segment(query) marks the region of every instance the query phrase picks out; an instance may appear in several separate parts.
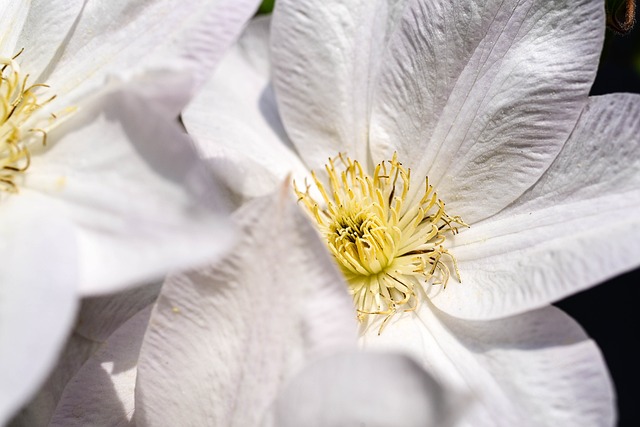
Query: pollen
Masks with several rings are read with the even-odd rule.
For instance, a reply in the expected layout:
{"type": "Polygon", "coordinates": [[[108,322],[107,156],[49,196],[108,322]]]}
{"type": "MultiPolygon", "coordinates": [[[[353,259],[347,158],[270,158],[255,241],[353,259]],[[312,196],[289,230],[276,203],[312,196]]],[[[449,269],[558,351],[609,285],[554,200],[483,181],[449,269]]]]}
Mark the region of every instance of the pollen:
{"type": "Polygon", "coordinates": [[[17,58],[22,52],[22,50],[11,58],[0,57],[0,191],[17,192],[18,188],[16,181],[17,177],[28,169],[31,163],[31,147],[35,144],[46,145],[46,139],[47,133],[43,126],[37,126],[32,118],[34,113],[56,97],[51,96],[42,100],[38,92],[49,87],[44,84],[28,84],[29,75],[22,74],[17,58]]]}
{"type": "Polygon", "coordinates": [[[294,182],[294,189],[298,198],[317,223],[320,232],[348,282],[350,292],[353,297],[359,320],[363,321],[372,315],[384,316],[379,333],[396,313],[416,310],[427,286],[446,286],[450,278],[452,268],[458,281],[460,277],[455,257],[447,250],[446,238],[457,233],[459,226],[468,227],[460,217],[447,215],[444,204],[426,178],[424,194],[418,202],[411,204],[408,199],[411,179],[410,170],[403,167],[394,154],[392,159],[376,165],[373,175],[366,173],[360,163],[341,154],[329,161],[325,168],[326,176],[321,179],[312,171],[312,178],[318,197],[311,196],[312,185],[307,182],[304,189],[299,189],[294,182]]]}

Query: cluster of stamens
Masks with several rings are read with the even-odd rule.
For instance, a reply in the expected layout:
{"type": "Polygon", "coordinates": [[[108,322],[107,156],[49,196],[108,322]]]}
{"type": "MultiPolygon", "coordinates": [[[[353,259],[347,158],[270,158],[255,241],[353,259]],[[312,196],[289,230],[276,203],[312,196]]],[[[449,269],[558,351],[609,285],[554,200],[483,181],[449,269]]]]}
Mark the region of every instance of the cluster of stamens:
{"type": "Polygon", "coordinates": [[[0,189],[12,192],[17,192],[16,176],[29,168],[31,159],[29,146],[36,140],[46,145],[46,130],[39,128],[29,128],[26,132],[22,129],[34,112],[53,100],[55,96],[50,97],[44,101],[40,102],[36,93],[38,88],[48,88],[46,84],[28,84],[29,75],[21,76],[20,67],[15,59],[23,52],[21,51],[12,58],[0,57],[0,189]]]}
{"type": "Polygon", "coordinates": [[[424,194],[418,203],[409,206],[410,170],[403,167],[395,153],[392,159],[378,164],[372,176],[364,172],[360,163],[342,155],[330,160],[326,167],[327,181],[323,182],[312,172],[313,182],[323,200],[317,200],[311,195],[312,187],[308,182],[303,191],[294,186],[297,196],[314,218],[331,251],[347,280],[361,322],[369,315],[386,315],[380,327],[379,334],[391,317],[399,312],[416,310],[420,292],[428,285],[446,285],[451,275],[448,264],[453,266],[458,282],[460,277],[455,259],[444,246],[446,235],[458,233],[457,226],[467,226],[459,216],[448,216],[443,204],[426,178],[424,194]]]}

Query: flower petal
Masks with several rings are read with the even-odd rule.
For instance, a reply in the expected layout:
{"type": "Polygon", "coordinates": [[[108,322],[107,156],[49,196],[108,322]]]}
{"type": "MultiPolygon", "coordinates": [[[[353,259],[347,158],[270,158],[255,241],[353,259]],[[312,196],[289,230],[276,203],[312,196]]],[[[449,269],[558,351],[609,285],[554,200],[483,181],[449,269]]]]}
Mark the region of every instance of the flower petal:
{"type": "Polygon", "coordinates": [[[54,88],[55,93],[64,97],[77,88],[81,95],[99,89],[109,74],[127,78],[153,69],[170,73],[177,69],[188,70],[195,79],[188,95],[192,95],[197,85],[203,81],[226,49],[239,34],[244,23],[255,13],[259,0],[208,0],[184,2],[169,0],[146,0],[133,3],[126,1],[100,2],[86,2],[79,19],[58,55],[42,78],[54,88]]]}
{"type": "Polygon", "coordinates": [[[570,138],[556,160],[535,185],[513,204],[500,213],[462,232],[454,239],[452,252],[457,258],[463,281],[461,285],[454,284],[433,298],[434,303],[441,309],[453,315],[468,318],[494,318],[517,313],[547,304],[638,266],[640,262],[640,117],[640,95],[615,94],[591,98],[570,138]]]}
{"type": "Polygon", "coordinates": [[[69,337],[56,365],[47,379],[34,397],[10,422],[10,426],[41,426],[48,425],[67,384],[75,375],[89,358],[94,354],[101,344],[84,338],[74,333],[69,337]]]}
{"type": "MultiPolygon", "coordinates": [[[[44,83],[39,76],[44,73],[55,56],[63,46],[82,10],[83,0],[35,0],[29,1],[20,0],[11,2],[27,6],[28,11],[21,30],[10,30],[18,40],[4,53],[12,55],[25,48],[19,59],[23,69],[32,76],[33,81],[44,83]]],[[[2,26],[3,30],[6,31],[6,27],[2,26]]]]}
{"type": "MultiPolygon", "coordinates": [[[[136,328],[141,328],[139,320],[134,320],[126,326],[122,326],[130,319],[151,306],[158,296],[162,282],[141,286],[105,296],[93,297],[83,299],[78,313],[74,333],[65,350],[64,356],[60,360],[60,366],[56,369],[38,398],[55,404],[49,413],[48,422],[62,396],[63,390],[84,364],[96,351],[97,347],[106,345],[112,354],[128,349],[114,349],[114,340],[126,344],[126,339],[121,339],[116,337],[135,333],[136,328]]],[[[35,407],[30,411],[36,413],[47,412],[40,407],[35,407]]],[[[145,329],[143,328],[139,334],[140,343],[145,329]]],[[[134,376],[131,382],[136,383],[134,376]]],[[[30,425],[35,423],[27,423],[22,425],[30,425]]]]}
{"type": "Polygon", "coordinates": [[[134,412],[134,390],[137,370],[136,365],[142,341],[151,311],[151,305],[148,308],[140,311],[121,326],[83,366],[67,385],[50,423],[49,426],[128,426],[134,412]]]}
{"type": "Polygon", "coordinates": [[[53,367],[71,328],[77,305],[76,248],[72,233],[67,223],[50,218],[42,218],[38,221],[26,214],[25,217],[13,217],[9,227],[4,222],[0,249],[4,266],[0,270],[0,364],[0,424],[4,425],[8,420],[36,391],[44,381],[53,367]]]}
{"type": "Polygon", "coordinates": [[[85,338],[97,342],[104,342],[123,324],[130,318],[141,310],[154,303],[158,296],[163,282],[156,282],[122,291],[118,293],[95,297],[84,298],[78,312],[75,333],[85,338]]]}
{"type": "Polygon", "coordinates": [[[316,362],[307,367],[288,384],[277,399],[272,416],[263,426],[295,427],[302,426],[313,427],[366,426],[370,427],[397,426],[451,426],[455,420],[464,413],[466,402],[455,393],[449,393],[409,357],[392,353],[360,352],[338,354],[316,362]]]}
{"type": "Polygon", "coordinates": [[[588,339],[577,323],[555,307],[549,307],[504,319],[489,321],[470,321],[453,318],[439,311],[426,301],[417,314],[404,313],[390,322],[379,337],[375,323],[362,339],[362,345],[367,349],[403,350],[413,357],[443,385],[471,395],[477,403],[468,410],[462,425],[477,426],[558,426],[613,425],[615,416],[612,384],[601,355],[594,343],[588,339]]]}
{"type": "Polygon", "coordinates": [[[238,43],[226,54],[213,76],[185,110],[182,117],[189,134],[194,138],[202,156],[210,161],[218,176],[234,193],[246,197],[255,197],[273,192],[287,175],[292,173],[303,178],[307,172],[292,148],[279,117],[273,90],[269,82],[270,66],[268,59],[270,18],[262,17],[251,21],[238,43]],[[218,162],[223,157],[225,162],[218,162]]]}
{"type": "Polygon", "coordinates": [[[3,30],[0,34],[0,54],[7,57],[11,57],[17,53],[16,48],[16,43],[29,11],[29,2],[25,1],[12,1],[9,0],[0,2],[0,26],[3,30]]]}
{"type": "Polygon", "coordinates": [[[46,211],[57,210],[74,222],[78,240],[80,261],[80,292],[84,295],[102,294],[160,278],[170,270],[200,265],[212,260],[229,243],[230,233],[227,224],[205,205],[212,201],[214,185],[209,174],[205,173],[186,135],[174,124],[156,114],[150,106],[125,92],[101,97],[92,105],[83,105],[75,117],[51,132],[49,145],[43,155],[33,155],[31,167],[20,185],[20,193],[4,201],[3,211],[29,212],[35,205],[46,211]]]}
{"type": "MultiPolygon", "coordinates": [[[[570,2],[552,2],[544,0],[501,0],[452,2],[448,0],[426,1],[412,1],[404,12],[402,24],[389,43],[372,109],[371,141],[374,160],[390,158],[394,150],[412,170],[412,175],[421,183],[427,174],[452,213],[474,223],[501,210],[534,183],[551,163],[568,137],[583,107],[596,72],[604,33],[604,8],[601,0],[578,0],[570,2]]],[[[420,191],[424,185],[415,185],[415,192],[420,191]]]]}
{"type": "Polygon", "coordinates": [[[194,425],[256,425],[276,396],[281,385],[308,358],[337,347],[356,346],[354,311],[343,280],[311,225],[289,197],[289,184],[283,186],[281,195],[256,199],[242,208],[238,221],[243,232],[241,240],[226,259],[210,267],[171,277],[166,281],[150,321],[140,355],[136,393],[136,421],[138,425],[183,425],[185,407],[189,407],[189,422],[194,425]]]}
{"type": "Polygon", "coordinates": [[[279,0],[273,16],[272,39],[272,52],[274,72],[274,84],[278,96],[279,106],[287,131],[303,159],[310,169],[322,169],[328,158],[336,156],[340,152],[347,152],[351,157],[367,163],[369,100],[388,34],[394,26],[405,1],[381,1],[361,0],[348,2],[333,0],[320,2],[308,0],[279,0]]]}

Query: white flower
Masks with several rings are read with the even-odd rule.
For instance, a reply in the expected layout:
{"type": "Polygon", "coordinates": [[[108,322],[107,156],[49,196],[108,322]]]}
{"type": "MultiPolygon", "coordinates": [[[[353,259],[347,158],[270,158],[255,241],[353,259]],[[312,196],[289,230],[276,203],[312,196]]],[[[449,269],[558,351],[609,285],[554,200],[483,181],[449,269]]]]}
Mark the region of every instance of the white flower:
{"type": "Polygon", "coordinates": [[[79,297],[106,293],[161,277],[169,270],[200,264],[216,255],[228,240],[225,226],[211,206],[214,201],[207,176],[197,171],[198,160],[190,146],[190,140],[174,122],[179,111],[254,11],[257,1],[178,2],[168,1],[4,1],[0,2],[0,196],[0,256],[3,261],[0,290],[0,425],[34,392],[52,366],[71,325],[79,297]]]}
{"type": "MultiPolygon", "coordinates": [[[[289,197],[288,185],[279,195],[259,199],[236,214],[235,220],[245,232],[227,256],[208,267],[169,277],[152,311],[150,303],[115,330],[67,384],[51,419],[51,426],[126,425],[133,421],[137,426],[178,425],[265,426],[342,426],[346,425],[399,426],[449,425],[464,410],[460,396],[447,393],[413,361],[403,355],[359,353],[356,349],[356,325],[352,321],[351,299],[315,231],[289,197]],[[380,369],[396,373],[380,381],[380,369]]],[[[100,319],[88,314],[82,318],[94,326],[81,328],[93,340],[102,328],[100,319]]],[[[122,314],[125,304],[117,303],[122,314]]]]}
{"type": "MultiPolygon", "coordinates": [[[[183,115],[187,129],[199,142],[202,155],[218,168],[218,174],[241,201],[268,192],[290,172],[300,187],[310,168],[321,179],[325,164],[341,152],[360,162],[364,173],[373,177],[375,166],[396,156],[410,170],[412,181],[406,199],[410,205],[423,195],[426,176],[446,205],[446,212],[471,226],[444,235],[443,248],[456,259],[462,282],[450,279],[446,290],[425,280],[413,288],[420,298],[417,310],[373,317],[374,325],[362,332],[361,343],[365,348],[402,349],[415,357],[440,381],[473,394],[480,402],[464,418],[467,425],[611,425],[615,417],[612,386],[599,351],[577,324],[549,303],[638,265],[640,258],[638,227],[640,207],[638,148],[640,97],[629,93],[587,98],[597,66],[604,30],[603,1],[595,0],[569,2],[527,1],[390,1],[319,2],[280,0],[272,20],[269,64],[266,22],[256,22],[235,50],[224,61],[205,90],[183,115]],[[386,327],[379,336],[380,324],[387,319],[386,327]],[[269,84],[270,66],[275,93],[269,84]]],[[[273,274],[284,266],[274,265],[264,274],[273,274]]],[[[445,260],[445,266],[454,270],[453,260],[445,260]]]]}

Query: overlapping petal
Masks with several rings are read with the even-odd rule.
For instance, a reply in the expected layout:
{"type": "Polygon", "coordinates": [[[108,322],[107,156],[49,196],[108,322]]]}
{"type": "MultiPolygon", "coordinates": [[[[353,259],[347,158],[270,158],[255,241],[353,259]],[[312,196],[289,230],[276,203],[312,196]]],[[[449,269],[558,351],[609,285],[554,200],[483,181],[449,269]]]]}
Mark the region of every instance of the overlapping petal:
{"type": "Polygon", "coordinates": [[[358,159],[375,163],[397,151],[420,180],[428,173],[451,207],[472,222],[497,212],[524,192],[550,164],[570,132],[584,102],[595,73],[604,30],[602,2],[585,0],[570,4],[535,1],[505,2],[468,2],[463,5],[447,2],[365,2],[347,6],[336,2],[280,2],[274,18],[273,31],[274,81],[284,122],[294,144],[309,167],[316,170],[338,152],[346,152],[358,159]]]}
{"type": "Polygon", "coordinates": [[[383,60],[388,38],[396,25],[406,0],[360,0],[347,3],[340,1],[280,0],[273,18],[272,45],[274,80],[280,110],[289,135],[308,167],[312,169],[321,169],[329,158],[340,152],[345,152],[363,162],[368,161],[369,120],[371,96],[375,88],[377,73],[383,60]]]}
{"type": "Polygon", "coordinates": [[[434,296],[433,301],[437,306],[453,315],[470,318],[494,318],[521,312],[545,305],[635,267],[640,260],[640,237],[638,233],[640,218],[640,122],[636,119],[640,113],[640,95],[614,94],[591,98],[574,131],[556,160],[536,184],[519,199],[499,214],[473,226],[456,237],[453,243],[463,278],[463,284],[455,284],[434,296]]]}
{"type": "Polygon", "coordinates": [[[136,365],[141,344],[151,311],[151,305],[132,317],[113,333],[100,348],[82,367],[66,386],[59,403],[48,425],[53,426],[128,426],[134,412],[133,402],[136,374],[136,365]]]}
{"type": "Polygon", "coordinates": [[[371,352],[350,352],[335,355],[312,364],[293,378],[276,400],[273,412],[262,426],[295,427],[303,425],[310,427],[334,427],[364,425],[371,427],[451,426],[465,411],[468,404],[464,397],[445,389],[408,357],[399,354],[371,352]]]}
{"type": "MultiPolygon", "coordinates": [[[[29,74],[28,83],[49,83],[58,98],[32,116],[31,122],[52,124],[42,131],[47,147],[30,146],[31,163],[27,173],[15,175],[17,194],[2,191],[0,256],[7,261],[15,259],[2,281],[4,300],[0,313],[9,332],[2,332],[4,348],[13,340],[16,351],[8,353],[2,370],[3,386],[12,387],[7,410],[2,408],[3,420],[22,403],[44,379],[64,341],[74,315],[78,294],[101,294],[157,278],[172,269],[187,267],[210,261],[228,241],[228,231],[213,212],[212,181],[202,168],[189,140],[173,120],[194,89],[238,33],[258,1],[234,2],[220,14],[205,1],[176,9],[171,2],[55,2],[25,1],[1,3],[3,30],[0,43],[1,55],[9,57],[25,49],[18,59],[21,82],[29,74]],[[28,241],[49,245],[47,258],[35,243],[31,260],[42,265],[35,267],[28,263],[23,243],[28,241]],[[214,43],[204,43],[202,39],[216,35],[214,43]],[[57,232],[64,223],[64,235],[49,237],[57,232]],[[225,25],[209,26],[221,18],[225,25]],[[42,322],[46,324],[48,335],[44,337],[42,322]],[[16,387],[14,375],[22,375],[16,387]],[[37,292],[49,300],[39,301],[37,292]],[[117,85],[107,82],[114,75],[117,85]],[[74,259],[65,259],[72,250],[74,259]],[[161,71],[177,71],[163,76],[161,71]],[[19,230],[24,236],[13,236],[19,230]]],[[[44,391],[33,404],[48,413],[51,401],[44,391]]],[[[29,133],[30,122],[11,133],[19,138],[29,133]]],[[[22,420],[42,420],[41,414],[24,412],[22,420]]],[[[50,378],[53,401],[57,392],[56,374],[50,378]]]]}
{"type": "Polygon", "coordinates": [[[584,0],[569,2],[550,2],[542,0],[503,1],[499,0],[459,2],[443,1],[413,1],[406,7],[401,24],[389,43],[372,108],[370,143],[373,157],[379,161],[397,151],[419,183],[427,174],[451,210],[472,224],[504,208],[535,182],[556,156],[572,129],[584,105],[596,71],[604,33],[604,13],[602,0],[584,0]]]}
{"type": "Polygon", "coordinates": [[[462,426],[501,426],[524,425],[528,426],[555,425],[577,426],[592,425],[612,425],[615,417],[613,406],[613,391],[606,367],[598,349],[573,320],[554,307],[531,311],[521,315],[492,321],[469,321],[449,317],[427,301],[418,312],[394,318],[380,336],[375,325],[366,332],[361,340],[366,349],[386,349],[403,350],[414,357],[441,382],[471,395],[478,403],[469,409],[462,426]]]}
{"type": "Polygon", "coordinates": [[[66,386],[87,361],[91,358],[103,343],[89,340],[73,332],[67,339],[66,344],[59,357],[56,365],[51,371],[48,377],[37,393],[8,424],[13,427],[28,426],[41,426],[48,425],[64,392],[66,386]]]}
{"type": "Polygon", "coordinates": [[[230,425],[297,425],[301,422],[315,422],[325,426],[357,422],[369,425],[424,425],[426,421],[447,426],[463,413],[463,395],[447,392],[414,362],[405,356],[389,354],[368,354],[355,351],[355,329],[347,327],[354,313],[340,277],[310,226],[286,194],[278,198],[261,198],[245,206],[237,218],[247,233],[228,258],[209,268],[172,277],[167,281],[150,320],[148,310],[142,310],[114,332],[67,385],[50,425],[130,425],[133,416],[140,425],[172,423],[174,419],[191,424],[203,422],[230,425]],[[391,376],[374,396],[366,396],[372,389],[380,386],[380,373],[391,376]],[[283,262],[278,255],[294,249],[294,261],[283,262]],[[340,349],[350,349],[308,364],[304,362],[340,349]],[[277,244],[270,256],[264,256],[262,248],[273,241],[277,244]],[[138,394],[134,413],[134,386],[138,394]],[[289,237],[275,241],[274,235],[289,237]],[[291,224],[296,232],[286,233],[291,224]],[[325,403],[333,409],[327,413],[325,403]]]}
{"type": "MultiPolygon", "coordinates": [[[[168,0],[146,0],[137,2],[119,1],[109,2],[89,1],[84,3],[80,12],[65,38],[63,45],[56,49],[53,60],[45,69],[32,72],[48,82],[62,98],[73,92],[76,99],[102,86],[107,76],[126,78],[153,71],[170,73],[179,71],[188,72],[192,80],[190,90],[184,91],[182,99],[183,105],[174,106],[177,113],[198,86],[203,81],[230,43],[236,38],[243,26],[257,8],[258,0],[230,0],[179,2],[168,0]]],[[[47,32],[38,32],[38,28],[28,27],[23,37],[42,39],[49,37],[47,32]]]]}
{"type": "Polygon", "coordinates": [[[112,334],[130,318],[140,311],[154,303],[160,292],[163,282],[155,282],[129,289],[113,294],[84,298],[78,312],[77,319],[74,331],[77,335],[99,343],[105,342],[112,334]]]}
{"type": "Polygon", "coordinates": [[[24,49],[20,57],[20,62],[26,72],[30,73],[32,80],[42,82],[41,78],[46,69],[55,59],[80,16],[84,2],[80,0],[37,0],[27,1],[21,0],[13,1],[9,0],[2,3],[10,3],[13,10],[3,19],[11,19],[14,24],[9,26],[1,25],[3,38],[0,46],[3,55],[10,57],[24,49]]]}
{"type": "Polygon", "coordinates": [[[77,306],[77,248],[68,223],[52,218],[44,218],[39,222],[29,222],[34,218],[5,216],[11,223],[2,223],[3,237],[1,242],[3,266],[0,270],[0,350],[0,424],[4,425],[19,408],[42,384],[63,346],[77,306]]]}
{"type": "MultiPolygon", "coordinates": [[[[614,419],[611,383],[596,347],[572,320],[546,304],[638,264],[639,241],[632,231],[638,224],[637,99],[627,96],[586,100],[595,71],[604,28],[602,1],[546,2],[540,0],[468,2],[368,2],[316,4],[281,0],[274,17],[272,47],[278,105],[286,131],[307,167],[317,169],[341,150],[368,163],[390,158],[394,150],[420,183],[428,173],[451,214],[460,215],[473,226],[446,243],[461,267],[462,285],[451,280],[446,292],[432,286],[418,314],[398,313],[379,338],[375,327],[363,339],[364,346],[405,349],[443,381],[475,395],[481,403],[467,419],[467,425],[609,425],[614,419]]],[[[236,55],[216,84],[232,117],[245,118],[270,140],[262,148],[253,136],[248,147],[259,147],[253,160],[278,176],[292,166],[283,148],[289,141],[270,115],[278,111],[271,102],[260,104],[268,75],[265,65],[248,66],[261,47],[236,55]],[[249,76],[251,101],[234,111],[232,101],[247,96],[226,87],[236,69],[249,76]],[[273,148],[278,153],[268,157],[261,154],[273,148]],[[261,79],[246,70],[261,72],[261,79]],[[284,162],[280,169],[272,160],[284,162]]],[[[229,133],[214,128],[207,136],[209,158],[237,155],[230,142],[216,150],[216,134],[233,138],[251,133],[241,127],[229,133]]],[[[259,183],[233,190],[242,194],[263,193],[271,183],[259,183]]],[[[206,125],[206,110],[190,117],[206,125]]]]}
{"type": "Polygon", "coordinates": [[[152,283],[113,294],[83,299],[77,315],[74,331],[69,338],[56,366],[38,393],[11,422],[11,426],[26,426],[49,425],[55,413],[56,422],[64,424],[66,418],[68,423],[87,423],[92,420],[93,425],[103,425],[97,419],[119,422],[130,418],[131,414],[113,409],[128,405],[133,407],[133,393],[119,392],[135,386],[135,368],[137,357],[152,305],[160,291],[161,283],[152,283]],[[100,411],[94,411],[97,407],[91,405],[99,405],[100,411]],[[134,317],[138,319],[129,321],[134,317]]]}
{"type": "Polygon", "coordinates": [[[118,92],[99,98],[94,105],[87,105],[67,127],[59,127],[50,136],[57,141],[41,155],[33,156],[31,168],[25,176],[20,193],[3,200],[2,216],[31,211],[56,212],[72,220],[77,234],[80,262],[80,292],[85,295],[104,293],[159,277],[170,269],[206,263],[227,244],[230,234],[223,221],[206,206],[214,194],[210,176],[198,167],[199,162],[187,136],[140,100],[125,93],[118,92]]]}
{"type": "Polygon", "coordinates": [[[307,359],[343,346],[355,346],[356,333],[351,302],[342,279],[311,225],[290,199],[287,184],[278,197],[265,197],[243,206],[237,221],[242,232],[241,240],[221,262],[192,272],[173,276],[167,280],[150,320],[138,363],[135,421],[137,425],[180,424],[184,421],[185,408],[189,408],[189,422],[195,425],[257,425],[283,384],[307,359]]]}
{"type": "Polygon", "coordinates": [[[11,56],[14,54],[15,45],[29,10],[29,6],[27,2],[9,1],[2,1],[0,4],[0,24],[4,30],[0,35],[0,49],[3,54],[11,56]]]}
{"type": "MultiPolygon", "coordinates": [[[[389,158],[392,150],[405,151],[404,162],[420,180],[428,170],[452,214],[460,214],[473,226],[447,242],[460,267],[463,284],[451,280],[447,290],[427,289],[435,306],[426,298],[418,320],[410,314],[396,315],[412,332],[388,326],[381,338],[366,336],[365,347],[382,340],[386,348],[405,349],[421,360],[429,372],[442,372],[441,381],[479,395],[489,390],[468,424],[507,425],[533,419],[532,424],[582,423],[609,424],[614,419],[611,384],[597,349],[571,320],[549,307],[521,316],[488,322],[470,322],[455,318],[495,319],[536,309],[638,263],[633,258],[640,250],[632,233],[621,237],[619,230],[633,226],[637,211],[637,171],[631,146],[636,146],[634,98],[618,102],[592,100],[569,138],[586,102],[602,36],[600,3],[584,1],[571,6],[588,28],[584,31],[567,22],[567,4],[530,2],[469,3],[464,10],[453,10],[454,5],[414,2],[403,8],[404,17],[385,52],[398,60],[385,61],[375,94],[370,138],[372,157],[389,158]],[[627,140],[604,157],[592,150],[613,137],[612,129],[624,130],[616,141],[627,140]],[[615,240],[606,238],[600,224],[615,211],[615,240]],[[594,174],[578,179],[566,170],[581,163],[594,174]],[[567,49],[581,57],[567,60],[553,59],[567,49]],[[584,249],[599,230],[601,246],[584,249]],[[582,390],[582,376],[594,391],[590,395],[582,390]],[[594,196],[603,208],[594,214],[594,196]],[[588,268],[574,259],[592,260],[588,268]],[[584,406],[571,406],[572,399],[580,399],[584,406]],[[571,277],[581,268],[579,281],[573,282],[571,277]],[[610,172],[612,163],[619,166],[617,175],[610,172]],[[623,152],[627,163],[619,159],[615,152],[623,152]],[[615,189],[615,194],[604,195],[603,189],[615,189]],[[590,191],[585,180],[598,184],[590,191]],[[539,378],[525,370],[528,363],[539,378]],[[431,19],[439,13],[447,19],[431,19]],[[449,51],[439,51],[449,42],[449,51]]],[[[333,4],[320,9],[336,16],[322,29],[322,15],[312,16],[306,3],[281,3],[274,19],[273,57],[279,106],[286,129],[306,165],[315,168],[338,150],[349,150],[348,135],[370,96],[348,98],[371,83],[338,80],[334,73],[352,73],[340,67],[341,53],[351,54],[350,46],[339,43],[355,36],[350,33],[339,40],[330,38],[348,28],[352,16],[333,4]],[[300,20],[294,30],[277,21],[300,20]]],[[[257,116],[276,113],[274,108],[257,110],[257,116]]],[[[362,79],[376,79],[376,71],[361,75],[362,79]]],[[[218,83],[220,88],[233,76],[231,72],[218,83]]],[[[205,122],[206,110],[193,120],[205,122]]],[[[233,67],[247,67],[239,60],[233,67]]],[[[361,138],[352,143],[362,148],[361,138]]]]}
{"type": "Polygon", "coordinates": [[[219,180],[227,185],[234,193],[244,197],[255,197],[271,193],[287,175],[292,173],[298,177],[304,177],[308,172],[293,149],[279,117],[273,90],[270,83],[269,38],[270,18],[262,17],[253,20],[238,43],[230,50],[208,82],[185,110],[182,116],[186,128],[195,141],[202,157],[210,163],[219,180]],[[242,84],[235,84],[239,80],[242,84]]]}
{"type": "MultiPolygon", "coordinates": [[[[257,5],[257,0],[239,2],[198,2],[178,7],[170,1],[124,2],[14,2],[3,5],[7,36],[2,39],[3,54],[12,56],[19,47],[36,50],[32,53],[26,52],[19,58],[23,75],[37,76],[38,82],[47,82],[58,97],[45,109],[59,117],[46,126],[47,148],[31,147],[31,168],[17,183],[20,195],[3,199],[3,214],[34,209],[71,217],[77,227],[81,258],[80,291],[89,294],[111,291],[156,277],[173,268],[189,266],[211,259],[212,253],[200,244],[223,246],[225,241],[223,230],[216,230],[216,220],[198,199],[211,180],[193,172],[198,161],[187,139],[171,121],[240,30],[257,5]],[[190,241],[204,229],[217,236],[217,241],[203,238],[200,243],[190,241]],[[197,195],[188,193],[198,186],[197,195]],[[107,84],[109,78],[119,82],[107,84]],[[31,54],[38,56],[30,63],[31,54]]],[[[34,114],[33,122],[45,116],[44,112],[34,114]]]]}

